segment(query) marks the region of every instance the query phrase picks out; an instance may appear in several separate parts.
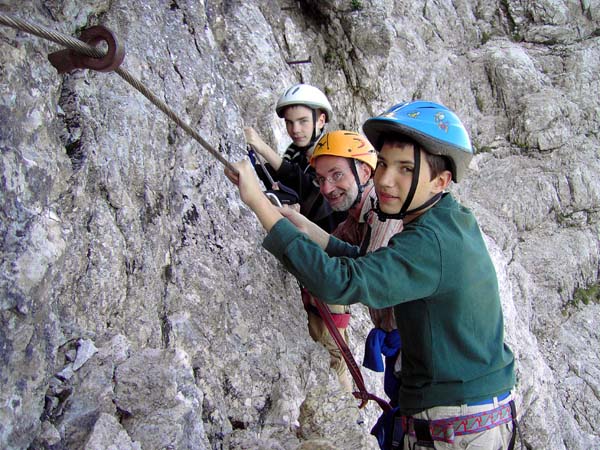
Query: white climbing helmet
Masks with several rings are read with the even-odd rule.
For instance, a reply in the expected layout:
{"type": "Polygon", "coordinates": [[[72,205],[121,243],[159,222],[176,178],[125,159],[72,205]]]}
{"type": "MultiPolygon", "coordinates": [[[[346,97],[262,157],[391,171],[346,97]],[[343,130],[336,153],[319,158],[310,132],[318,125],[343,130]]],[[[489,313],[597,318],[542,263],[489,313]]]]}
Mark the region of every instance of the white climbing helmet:
{"type": "Polygon", "coordinates": [[[283,119],[283,110],[287,107],[293,105],[302,105],[314,110],[317,109],[322,110],[326,115],[326,123],[331,120],[333,113],[331,105],[324,93],[319,89],[311,85],[305,84],[297,84],[287,89],[279,99],[276,106],[276,112],[279,117],[283,119]]]}

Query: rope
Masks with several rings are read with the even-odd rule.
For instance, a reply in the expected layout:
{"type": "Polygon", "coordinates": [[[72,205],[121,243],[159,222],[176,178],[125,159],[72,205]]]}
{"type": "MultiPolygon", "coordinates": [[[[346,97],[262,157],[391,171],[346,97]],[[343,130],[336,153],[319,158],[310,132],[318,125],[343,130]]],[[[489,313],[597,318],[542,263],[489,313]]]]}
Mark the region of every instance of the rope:
{"type": "MultiPolygon", "coordinates": [[[[6,14],[0,12],[0,24],[30,33],[91,57],[98,58],[104,57],[105,53],[99,49],[91,46],[82,41],[72,37],[6,14]]],[[[140,81],[124,68],[119,67],[114,71],[137,90],[198,142],[229,170],[237,174],[238,172],[227,159],[226,159],[194,130],[177,115],[169,106],[153,93],[140,81]]]]}

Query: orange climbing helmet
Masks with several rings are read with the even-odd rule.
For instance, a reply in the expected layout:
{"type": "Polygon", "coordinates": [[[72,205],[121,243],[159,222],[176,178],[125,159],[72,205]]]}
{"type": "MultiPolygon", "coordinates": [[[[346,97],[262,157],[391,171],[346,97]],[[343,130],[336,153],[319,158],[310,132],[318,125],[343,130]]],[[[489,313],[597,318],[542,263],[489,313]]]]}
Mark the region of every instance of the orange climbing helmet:
{"type": "Polygon", "coordinates": [[[324,155],[328,155],[354,159],[358,160],[367,164],[375,171],[377,163],[377,155],[374,148],[367,138],[353,131],[341,130],[337,130],[323,135],[316,144],[309,163],[314,167],[316,158],[324,155]]]}

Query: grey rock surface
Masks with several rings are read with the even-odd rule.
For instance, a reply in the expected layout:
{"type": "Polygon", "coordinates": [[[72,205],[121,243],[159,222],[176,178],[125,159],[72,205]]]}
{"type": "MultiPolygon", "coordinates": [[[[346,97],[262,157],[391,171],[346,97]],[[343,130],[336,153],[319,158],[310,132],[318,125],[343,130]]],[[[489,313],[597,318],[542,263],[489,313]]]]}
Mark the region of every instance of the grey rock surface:
{"type": "MultiPolygon", "coordinates": [[[[116,74],[83,70],[59,76],[46,57],[61,46],[0,24],[0,358],[0,449],[190,448],[197,449],[377,449],[369,430],[380,413],[376,405],[358,411],[355,399],[340,392],[324,350],[310,340],[296,282],[259,244],[264,234],[213,156],[116,74]]],[[[252,125],[280,152],[289,144],[282,121],[274,114],[274,104],[284,88],[301,80],[324,88],[336,111],[330,128],[359,129],[364,120],[396,102],[418,98],[440,101],[458,112],[470,131],[477,153],[466,180],[452,190],[477,215],[498,272],[505,318],[506,337],[517,358],[517,400],[524,444],[533,449],[600,449],[599,325],[600,185],[600,1],[477,2],[472,0],[400,2],[388,0],[283,1],[107,0],[0,0],[0,11],[73,36],[90,25],[104,24],[113,30],[128,49],[123,65],[231,162],[246,157],[242,126],[252,125]],[[310,58],[310,64],[287,64],[310,58]]],[[[356,304],[350,332],[356,360],[362,361],[362,343],[371,326],[364,308],[356,304]]],[[[382,396],[382,375],[364,371],[367,385],[382,396]]]]}

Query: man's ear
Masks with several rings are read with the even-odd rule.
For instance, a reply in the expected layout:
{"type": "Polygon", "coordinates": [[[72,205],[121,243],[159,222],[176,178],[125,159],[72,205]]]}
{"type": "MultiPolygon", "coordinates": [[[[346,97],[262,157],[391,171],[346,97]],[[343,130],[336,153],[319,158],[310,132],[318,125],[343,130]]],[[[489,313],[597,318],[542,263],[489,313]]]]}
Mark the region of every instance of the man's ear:
{"type": "Polygon", "coordinates": [[[433,189],[435,194],[444,191],[449,185],[452,180],[452,173],[448,170],[444,170],[434,178],[433,189]]]}
{"type": "Polygon", "coordinates": [[[368,164],[360,162],[356,164],[357,170],[361,184],[363,184],[367,183],[369,179],[373,176],[374,171],[372,169],[368,164]]]}

